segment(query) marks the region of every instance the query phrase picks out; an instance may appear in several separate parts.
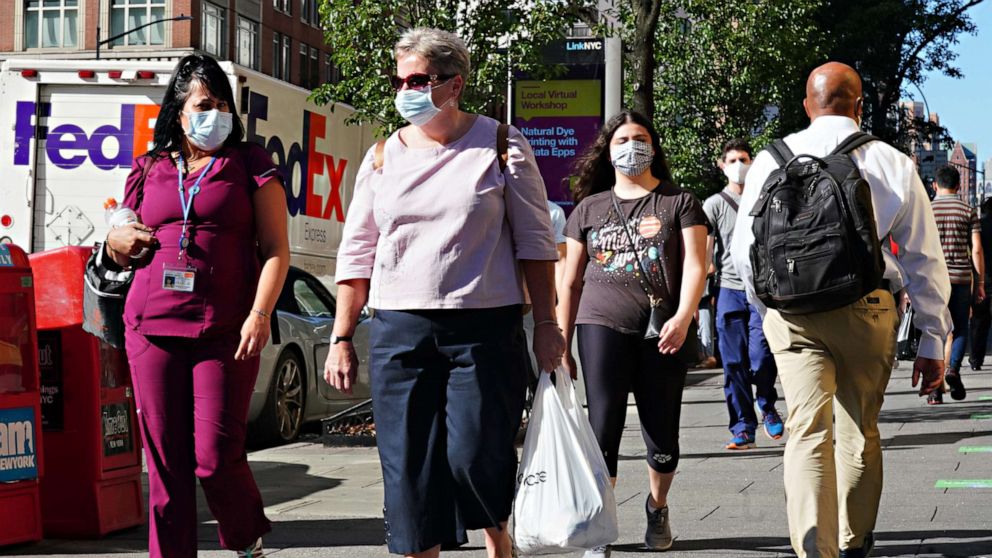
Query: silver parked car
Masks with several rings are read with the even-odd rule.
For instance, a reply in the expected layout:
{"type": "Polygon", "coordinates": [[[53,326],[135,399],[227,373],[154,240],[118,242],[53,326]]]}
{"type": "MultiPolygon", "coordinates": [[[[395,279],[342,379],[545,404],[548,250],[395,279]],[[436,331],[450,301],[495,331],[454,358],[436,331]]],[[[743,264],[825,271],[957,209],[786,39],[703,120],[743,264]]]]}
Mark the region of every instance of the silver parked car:
{"type": "Polygon", "coordinates": [[[371,398],[367,363],[369,350],[369,325],[366,314],[362,316],[353,340],[361,365],[358,379],[351,395],[344,395],[325,382],[323,372],[336,310],[336,300],[318,279],[301,269],[291,266],[276,307],[278,328],[261,354],[260,372],[253,391],[248,415],[250,439],[259,443],[288,442],[297,438],[304,423],[327,417],[371,398]]]}

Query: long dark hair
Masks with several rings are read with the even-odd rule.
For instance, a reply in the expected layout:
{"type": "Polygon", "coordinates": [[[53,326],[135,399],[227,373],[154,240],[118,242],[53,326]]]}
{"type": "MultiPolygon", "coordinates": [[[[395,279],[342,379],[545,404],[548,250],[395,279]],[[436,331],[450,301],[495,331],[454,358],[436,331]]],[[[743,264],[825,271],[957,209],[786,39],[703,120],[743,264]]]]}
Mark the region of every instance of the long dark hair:
{"type": "Polygon", "coordinates": [[[148,154],[154,156],[164,151],[175,151],[180,150],[185,133],[180,122],[180,115],[195,82],[201,83],[213,96],[225,100],[232,115],[233,125],[232,132],[224,142],[224,146],[233,146],[241,142],[244,136],[244,130],[237,111],[232,89],[227,75],[214,58],[201,54],[192,54],[182,58],[178,63],[165,93],[154,130],[154,146],[148,154]]]}
{"type": "Polygon", "coordinates": [[[615,183],[615,172],[610,155],[610,143],[618,128],[626,124],[637,124],[643,126],[649,134],[656,153],[650,167],[652,175],[665,183],[673,183],[672,178],[663,149],[661,147],[659,137],[651,121],[638,112],[626,110],[609,119],[601,128],[595,141],[580,157],[574,166],[578,177],[573,189],[573,197],[577,204],[587,197],[611,189],[615,183]]]}

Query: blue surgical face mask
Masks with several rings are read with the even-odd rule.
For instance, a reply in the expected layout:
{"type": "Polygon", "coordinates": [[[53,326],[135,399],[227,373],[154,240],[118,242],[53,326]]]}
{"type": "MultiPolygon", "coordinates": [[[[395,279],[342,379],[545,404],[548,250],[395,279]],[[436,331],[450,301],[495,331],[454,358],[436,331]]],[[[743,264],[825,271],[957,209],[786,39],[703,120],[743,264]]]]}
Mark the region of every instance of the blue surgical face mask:
{"type": "Polygon", "coordinates": [[[233,128],[233,114],[229,112],[222,112],[215,109],[207,111],[185,113],[189,122],[188,127],[185,131],[188,140],[197,147],[206,151],[213,151],[220,148],[229,136],[233,128]]]}
{"type": "Polygon", "coordinates": [[[611,148],[611,161],[616,169],[620,173],[629,177],[635,177],[640,175],[646,171],[651,165],[654,158],[654,150],[650,144],[636,140],[631,140],[611,148]]]}
{"type": "MultiPolygon", "coordinates": [[[[439,108],[432,101],[432,86],[428,85],[421,89],[406,89],[398,92],[395,99],[395,106],[400,115],[406,120],[415,126],[423,126],[432,120],[451,100],[447,101],[439,108]]],[[[447,84],[447,82],[439,87],[447,84]]]]}

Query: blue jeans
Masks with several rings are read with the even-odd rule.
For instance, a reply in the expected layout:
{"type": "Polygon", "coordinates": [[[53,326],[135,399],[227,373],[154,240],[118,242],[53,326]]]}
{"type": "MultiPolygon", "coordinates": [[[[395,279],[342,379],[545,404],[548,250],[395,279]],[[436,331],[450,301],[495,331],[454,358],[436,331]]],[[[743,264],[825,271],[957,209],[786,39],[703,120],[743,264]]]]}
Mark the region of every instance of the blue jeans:
{"type": "Polygon", "coordinates": [[[763,413],[774,412],[778,396],[774,385],[777,375],[777,368],[762,329],[762,318],[756,309],[749,304],[744,291],[721,288],[717,301],[717,320],[718,342],[725,374],[724,389],[729,416],[729,429],[735,436],[745,432],[753,435],[758,425],[758,420],[754,408],[755,398],[763,413]],[[752,391],[752,383],[755,387],[757,398],[752,391]]]}
{"type": "Polygon", "coordinates": [[[969,315],[972,297],[972,288],[970,284],[952,284],[949,302],[949,310],[951,314],[953,327],[953,338],[950,361],[947,366],[952,370],[959,371],[966,351],[969,333],[969,315]]]}

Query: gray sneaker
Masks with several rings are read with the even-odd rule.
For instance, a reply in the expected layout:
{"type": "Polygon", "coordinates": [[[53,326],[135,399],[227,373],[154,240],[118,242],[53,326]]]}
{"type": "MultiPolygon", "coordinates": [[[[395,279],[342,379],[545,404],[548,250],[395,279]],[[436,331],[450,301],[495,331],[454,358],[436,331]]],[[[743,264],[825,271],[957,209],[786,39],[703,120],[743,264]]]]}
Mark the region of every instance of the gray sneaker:
{"type": "Polygon", "coordinates": [[[583,558],[610,558],[611,554],[610,546],[605,545],[596,548],[587,550],[583,555],[583,558]]]}
{"type": "Polygon", "coordinates": [[[647,548],[657,550],[667,550],[672,546],[673,540],[669,518],[669,508],[666,506],[652,512],[648,506],[651,499],[649,494],[645,504],[645,508],[647,519],[647,526],[645,536],[645,544],[647,548]]]}

